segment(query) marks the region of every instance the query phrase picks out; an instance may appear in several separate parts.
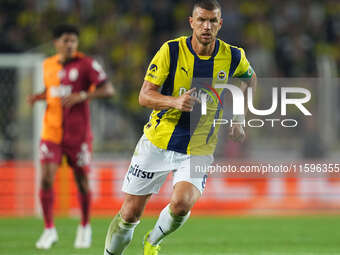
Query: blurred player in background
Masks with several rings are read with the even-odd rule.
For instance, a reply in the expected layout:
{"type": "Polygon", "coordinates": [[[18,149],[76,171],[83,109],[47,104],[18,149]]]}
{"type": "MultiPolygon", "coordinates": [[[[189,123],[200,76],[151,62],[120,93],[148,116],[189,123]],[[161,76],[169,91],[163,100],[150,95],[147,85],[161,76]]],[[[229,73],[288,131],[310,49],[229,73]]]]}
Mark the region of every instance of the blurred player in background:
{"type": "MultiPolygon", "coordinates": [[[[112,221],[106,237],[104,255],[121,255],[131,240],[134,230],[138,223],[147,202],[151,195],[158,192],[169,173],[173,171],[173,191],[170,202],[162,211],[153,229],[144,236],[144,255],[158,255],[162,239],[183,225],[189,217],[191,208],[200,197],[204,189],[207,176],[203,173],[195,178],[190,175],[190,164],[210,165],[213,160],[213,154],[216,146],[218,130],[211,127],[215,115],[219,116],[221,105],[215,107],[209,116],[208,126],[197,126],[197,128],[203,127],[197,139],[190,129],[190,113],[199,101],[197,97],[202,91],[193,81],[198,78],[227,83],[229,77],[245,78],[243,89],[256,86],[256,76],[247,59],[243,49],[232,46],[216,38],[218,32],[222,26],[221,7],[216,0],[200,0],[195,2],[192,15],[189,20],[193,33],[191,37],[182,37],[166,42],[157,53],[149,65],[139,97],[140,104],[153,109],[149,121],[144,128],[144,134],[137,144],[130,166],[125,177],[122,190],[126,193],[125,199],[120,211],[112,221]]],[[[230,134],[231,138],[237,141],[243,141],[245,134],[241,125],[233,125],[230,134]]],[[[223,99],[223,91],[219,90],[220,95],[223,99]]]]}
{"type": "Polygon", "coordinates": [[[40,192],[39,194],[44,218],[45,228],[43,233],[37,242],[36,247],[40,249],[49,249],[58,239],[53,217],[53,211],[54,197],[53,186],[55,174],[62,161],[62,155],[66,156],[67,162],[73,171],[79,192],[79,199],[81,210],[81,223],[78,228],[74,244],[75,248],[87,248],[91,246],[90,206],[91,194],[89,188],[88,174],[92,149],[92,136],[90,122],[89,100],[97,98],[105,98],[110,97],[114,94],[114,90],[101,66],[94,60],[78,51],[78,42],[79,32],[77,28],[71,25],[66,24],[57,26],[53,31],[54,43],[57,54],[46,59],[43,64],[45,90],[41,93],[33,95],[28,98],[29,103],[33,104],[39,100],[45,100],[47,104],[43,122],[40,146],[40,158],[42,171],[40,192]],[[88,90],[94,85],[94,90],[88,90]]]}

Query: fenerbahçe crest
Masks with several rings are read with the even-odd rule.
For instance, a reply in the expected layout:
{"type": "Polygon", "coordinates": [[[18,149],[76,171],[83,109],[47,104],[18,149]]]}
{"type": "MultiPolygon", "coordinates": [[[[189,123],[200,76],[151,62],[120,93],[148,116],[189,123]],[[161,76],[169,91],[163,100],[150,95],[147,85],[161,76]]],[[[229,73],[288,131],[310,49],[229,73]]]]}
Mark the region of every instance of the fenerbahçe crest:
{"type": "Polygon", "coordinates": [[[226,78],[226,72],[222,70],[218,72],[217,79],[221,81],[224,81],[226,78]]]}

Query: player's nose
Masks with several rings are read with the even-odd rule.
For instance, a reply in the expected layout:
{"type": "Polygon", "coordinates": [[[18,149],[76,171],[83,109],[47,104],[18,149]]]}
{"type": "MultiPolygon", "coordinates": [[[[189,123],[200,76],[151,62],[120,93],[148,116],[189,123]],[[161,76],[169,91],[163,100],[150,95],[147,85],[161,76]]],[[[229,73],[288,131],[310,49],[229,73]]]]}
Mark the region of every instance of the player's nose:
{"type": "Polygon", "coordinates": [[[211,22],[209,21],[205,21],[203,25],[203,28],[206,30],[210,30],[211,28],[211,22]]]}

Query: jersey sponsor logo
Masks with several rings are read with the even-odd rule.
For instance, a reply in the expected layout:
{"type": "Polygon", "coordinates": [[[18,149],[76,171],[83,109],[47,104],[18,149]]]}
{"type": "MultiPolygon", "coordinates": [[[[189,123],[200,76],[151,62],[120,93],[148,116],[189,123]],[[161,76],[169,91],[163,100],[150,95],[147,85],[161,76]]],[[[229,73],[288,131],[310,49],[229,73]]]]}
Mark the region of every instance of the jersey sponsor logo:
{"type": "Polygon", "coordinates": [[[71,94],[72,92],[72,86],[70,85],[66,85],[60,84],[59,86],[57,85],[51,86],[50,91],[50,93],[51,97],[55,97],[59,98],[67,96],[71,94]]]}
{"type": "Polygon", "coordinates": [[[69,72],[69,80],[72,81],[76,81],[79,75],[78,69],[74,68],[72,68],[69,72]]]}
{"type": "Polygon", "coordinates": [[[158,69],[157,65],[153,64],[149,67],[149,70],[152,72],[156,72],[158,69]]]}
{"type": "Polygon", "coordinates": [[[130,174],[136,177],[144,179],[152,179],[154,176],[154,172],[148,172],[143,170],[138,167],[140,166],[136,164],[133,166],[132,164],[129,169],[128,175],[130,175],[130,174]]]}
{"type": "MultiPolygon", "coordinates": [[[[217,104],[218,102],[214,95],[215,93],[211,93],[208,89],[202,88],[197,88],[197,90],[192,93],[191,96],[192,96],[199,99],[200,101],[203,97],[206,98],[207,98],[207,102],[211,104],[217,104]]],[[[182,87],[181,87],[179,91],[179,96],[183,95],[187,90],[186,88],[182,87]]],[[[219,98],[218,94],[216,94],[217,98],[219,99],[219,98]]],[[[215,92],[217,93],[216,91],[215,92]]]]}
{"type": "Polygon", "coordinates": [[[226,72],[222,70],[218,72],[217,79],[221,81],[224,81],[226,78],[226,72]]]}
{"type": "Polygon", "coordinates": [[[157,76],[152,73],[155,73],[158,69],[158,68],[156,64],[151,64],[148,70],[150,71],[148,73],[147,71],[147,76],[149,76],[153,79],[157,79],[157,76]]]}
{"type": "MultiPolygon", "coordinates": [[[[214,110],[215,110],[219,103],[222,107],[223,105],[222,101],[218,93],[215,89],[210,86],[205,87],[207,88],[199,88],[190,95],[199,99],[199,101],[201,105],[201,109],[202,115],[206,115],[207,113],[207,109],[214,110]]],[[[184,88],[180,88],[180,92],[179,93],[180,95],[184,94],[187,90],[184,88]]]]}
{"type": "Polygon", "coordinates": [[[208,85],[208,89],[201,88],[203,89],[201,90],[204,90],[210,97],[214,102],[216,104],[218,104],[217,98],[222,106],[223,105],[222,101],[218,93],[213,87],[209,86],[208,85]],[[215,97],[216,95],[216,99],[215,97]]]}

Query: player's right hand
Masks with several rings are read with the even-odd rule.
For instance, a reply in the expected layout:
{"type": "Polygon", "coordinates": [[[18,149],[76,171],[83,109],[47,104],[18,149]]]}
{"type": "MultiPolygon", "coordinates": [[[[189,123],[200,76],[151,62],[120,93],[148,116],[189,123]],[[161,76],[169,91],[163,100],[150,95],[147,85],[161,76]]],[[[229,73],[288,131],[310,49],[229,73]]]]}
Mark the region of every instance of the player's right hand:
{"type": "Polygon", "coordinates": [[[191,95],[196,89],[197,88],[192,88],[180,96],[175,99],[175,108],[181,111],[186,112],[191,112],[195,103],[195,102],[199,102],[199,99],[191,95]]]}
{"type": "Polygon", "coordinates": [[[27,103],[32,106],[37,100],[37,96],[35,95],[29,95],[26,99],[27,103]]]}

